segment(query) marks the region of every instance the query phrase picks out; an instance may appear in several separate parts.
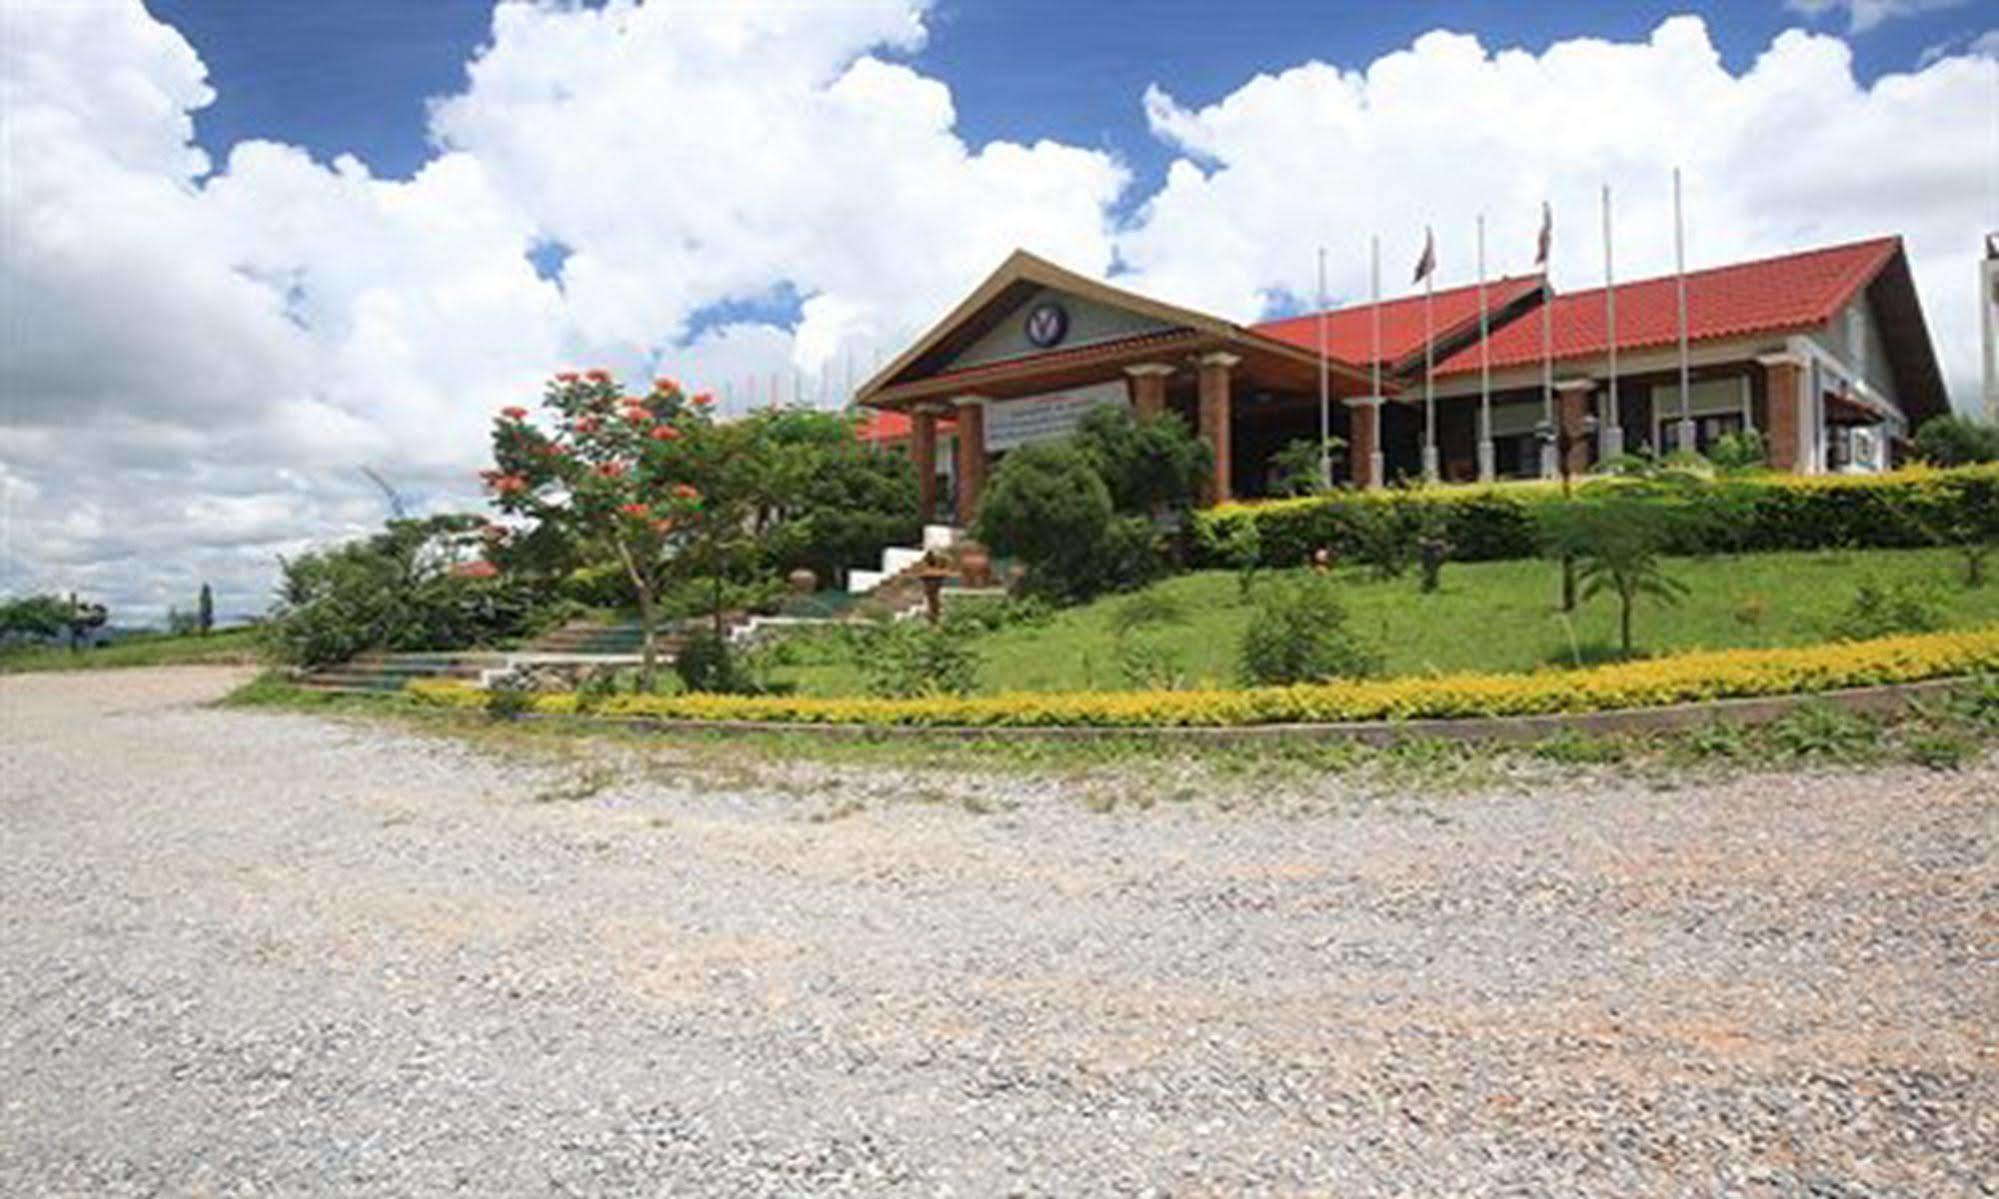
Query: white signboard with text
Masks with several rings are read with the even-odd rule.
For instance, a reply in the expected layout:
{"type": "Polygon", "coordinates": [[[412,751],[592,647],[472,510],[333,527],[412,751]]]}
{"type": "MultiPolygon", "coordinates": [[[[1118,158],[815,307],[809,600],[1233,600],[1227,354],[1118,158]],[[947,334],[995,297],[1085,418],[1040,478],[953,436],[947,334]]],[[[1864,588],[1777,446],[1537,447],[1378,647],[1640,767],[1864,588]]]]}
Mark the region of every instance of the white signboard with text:
{"type": "Polygon", "coordinates": [[[1126,382],[1119,380],[1025,398],[989,402],[986,406],[984,434],[988,452],[1000,452],[1031,443],[1055,440],[1068,436],[1087,411],[1105,403],[1128,407],[1129,399],[1126,382]]]}

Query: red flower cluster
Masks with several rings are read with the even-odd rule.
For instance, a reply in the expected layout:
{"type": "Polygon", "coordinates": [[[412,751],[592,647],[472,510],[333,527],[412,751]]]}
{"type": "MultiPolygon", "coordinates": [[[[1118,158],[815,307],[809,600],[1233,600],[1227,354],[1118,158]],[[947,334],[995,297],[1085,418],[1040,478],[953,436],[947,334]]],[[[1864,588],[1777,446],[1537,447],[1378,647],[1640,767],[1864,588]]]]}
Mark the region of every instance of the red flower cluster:
{"type": "Polygon", "coordinates": [[[625,409],[624,418],[629,424],[642,425],[650,422],[654,419],[651,411],[641,406],[634,404],[625,409]]]}
{"type": "Polygon", "coordinates": [[[501,494],[509,494],[525,490],[528,482],[522,476],[495,472],[484,472],[489,488],[501,494]]]}
{"type": "Polygon", "coordinates": [[[585,372],[585,377],[592,382],[602,383],[611,381],[611,373],[603,368],[593,368],[585,372]]]}
{"type": "Polygon", "coordinates": [[[573,371],[564,371],[557,373],[554,377],[557,382],[561,384],[573,384],[579,381],[580,377],[578,373],[573,371]]]}
{"type": "Polygon", "coordinates": [[[614,479],[624,477],[626,470],[623,464],[616,462],[606,462],[597,467],[597,473],[602,477],[614,479]]]}
{"type": "Polygon", "coordinates": [[[528,414],[526,408],[518,406],[509,406],[501,409],[501,415],[509,420],[518,422],[524,420],[528,414]]]}
{"type": "Polygon", "coordinates": [[[693,396],[691,402],[698,407],[707,407],[713,404],[715,398],[709,393],[703,392],[693,396]]]}
{"type": "Polygon", "coordinates": [[[660,424],[651,430],[649,436],[655,441],[676,441],[683,435],[675,426],[668,424],[660,424]]]}
{"type": "Polygon", "coordinates": [[[652,526],[655,531],[663,535],[670,533],[675,529],[675,523],[670,519],[659,519],[652,522],[652,526]]]}
{"type": "Polygon", "coordinates": [[[629,516],[642,519],[650,516],[650,509],[646,504],[633,502],[621,505],[619,511],[629,516]]]}
{"type": "Polygon", "coordinates": [[[601,426],[601,422],[595,417],[584,416],[576,419],[574,425],[576,432],[584,434],[595,433],[601,426]]]}
{"type": "Polygon", "coordinates": [[[672,493],[676,498],[687,500],[699,499],[700,495],[699,490],[688,484],[682,483],[674,486],[672,493]]]}
{"type": "Polygon", "coordinates": [[[678,382],[670,377],[661,376],[654,381],[655,391],[665,393],[676,392],[680,390],[678,382]]]}
{"type": "Polygon", "coordinates": [[[496,577],[499,573],[499,568],[493,563],[482,559],[457,565],[452,572],[461,577],[483,579],[496,577]]]}

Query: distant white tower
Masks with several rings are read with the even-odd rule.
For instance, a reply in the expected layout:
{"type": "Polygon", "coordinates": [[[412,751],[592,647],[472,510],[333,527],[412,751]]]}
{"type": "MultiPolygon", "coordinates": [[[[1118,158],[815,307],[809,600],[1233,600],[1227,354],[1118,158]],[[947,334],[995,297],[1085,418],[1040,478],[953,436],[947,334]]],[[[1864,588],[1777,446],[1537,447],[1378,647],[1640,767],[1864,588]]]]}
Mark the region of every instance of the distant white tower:
{"type": "Polygon", "coordinates": [[[1984,418],[1988,422],[1999,426],[1999,233],[1990,233],[1986,237],[1985,255],[1981,263],[1981,305],[1983,321],[1983,380],[1984,418]]]}

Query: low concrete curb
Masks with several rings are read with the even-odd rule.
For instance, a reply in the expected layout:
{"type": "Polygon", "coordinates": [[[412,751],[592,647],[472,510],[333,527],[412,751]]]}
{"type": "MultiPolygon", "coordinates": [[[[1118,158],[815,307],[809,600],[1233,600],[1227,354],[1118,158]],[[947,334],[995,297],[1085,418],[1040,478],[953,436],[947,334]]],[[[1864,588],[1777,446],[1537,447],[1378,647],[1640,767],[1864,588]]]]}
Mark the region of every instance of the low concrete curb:
{"type": "Polygon", "coordinates": [[[1904,708],[1912,701],[1944,695],[1969,681],[1963,676],[1912,683],[1790,695],[1733,699],[1662,707],[1527,716],[1385,721],[1271,724],[1240,726],[1122,727],[1068,726],[1018,727],[823,724],[819,723],[675,720],[647,717],[528,714],[529,719],[576,720],[663,732],[796,733],[850,740],[931,739],[949,741],[1032,741],[1154,740],[1222,745],[1288,740],[1352,742],[1380,745],[1413,738],[1525,743],[1564,733],[1625,735],[1682,730],[1717,722],[1750,725],[1772,722],[1814,701],[1861,713],[1890,713],[1904,708]]]}

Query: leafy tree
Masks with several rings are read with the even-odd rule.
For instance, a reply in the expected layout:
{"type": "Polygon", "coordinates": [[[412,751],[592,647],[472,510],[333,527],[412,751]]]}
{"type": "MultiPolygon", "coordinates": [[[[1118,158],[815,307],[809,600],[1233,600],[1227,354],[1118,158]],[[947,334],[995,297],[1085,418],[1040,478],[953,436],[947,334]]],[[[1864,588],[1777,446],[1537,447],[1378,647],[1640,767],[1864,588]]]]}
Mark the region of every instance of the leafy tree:
{"type": "Polygon", "coordinates": [[[380,533],[282,561],[278,599],[262,634],[278,659],[306,666],[345,660],[365,650],[399,651],[461,648],[521,635],[534,629],[545,614],[534,582],[502,571],[485,555],[490,549],[486,522],[474,514],[453,514],[390,521],[380,533]]]}
{"type": "Polygon", "coordinates": [[[1641,487],[1612,485],[1590,491],[1562,504],[1549,504],[1541,514],[1545,539],[1557,552],[1569,554],[1575,562],[1580,599],[1587,601],[1608,590],[1617,597],[1620,608],[1620,647],[1627,657],[1633,652],[1633,613],[1639,597],[1674,605],[1689,592],[1685,584],[1667,574],[1661,560],[1673,534],[1673,514],[1641,487]]]}
{"type": "Polygon", "coordinates": [[[55,594],[38,594],[0,602],[0,635],[23,635],[52,638],[61,634],[67,629],[71,610],[70,602],[55,594]]]}
{"type": "Polygon", "coordinates": [[[1935,465],[1947,467],[1999,461],[1999,427],[1952,414],[1934,417],[1924,423],[1918,431],[1915,440],[1916,451],[1919,457],[1935,465]]]}
{"type": "Polygon", "coordinates": [[[204,580],[199,591],[195,616],[197,632],[205,636],[214,628],[214,604],[211,586],[204,580]]]}
{"type": "Polygon", "coordinates": [[[1326,459],[1339,453],[1347,444],[1339,437],[1328,437],[1322,446],[1317,439],[1297,439],[1289,442],[1272,456],[1271,464],[1276,473],[1276,486],[1281,495],[1298,496],[1320,494],[1328,490],[1328,482],[1323,469],[1326,459]]]}
{"type": "Polygon", "coordinates": [[[1346,609],[1340,598],[1337,584],[1329,577],[1301,570],[1259,589],[1256,613],[1245,630],[1240,651],[1240,671],[1245,682],[1254,685],[1282,685],[1323,681],[1334,678],[1364,676],[1378,672],[1381,660],[1348,627],[1346,609]]]}
{"type": "Polygon", "coordinates": [[[1008,453],[986,487],[973,535],[998,554],[1018,558],[1026,565],[1028,589],[1056,598],[1083,598],[1097,589],[1102,579],[1097,559],[1114,519],[1110,490],[1080,450],[1067,442],[1025,445],[1008,453]]]}
{"type": "Polygon", "coordinates": [[[781,410],[747,417],[755,428],[759,458],[767,464],[760,483],[757,522],[761,549],[771,570],[781,574],[802,566],[812,570],[824,584],[834,581],[844,569],[876,564],[884,547],[912,543],[919,535],[916,473],[909,457],[864,444],[856,436],[857,418],[849,415],[801,410],[781,410]]]}
{"type": "Polygon", "coordinates": [[[1191,432],[1179,415],[1167,412],[1140,418],[1121,405],[1101,405],[1084,414],[1072,439],[1084,459],[1105,484],[1115,512],[1128,515],[1152,515],[1167,511],[1184,511],[1196,501],[1201,481],[1212,472],[1212,450],[1191,432]]]}
{"type": "Polygon", "coordinates": [[[641,684],[649,690],[656,680],[659,597],[669,582],[697,577],[710,581],[716,636],[722,637],[727,579],[755,561],[757,511],[776,487],[754,451],[757,431],[750,423],[719,424],[711,418],[711,396],[687,396],[672,379],[659,378],[646,396],[624,395],[607,371],[558,374],[541,398],[548,428],[530,424],[525,407],[503,408],[492,429],[495,468],[481,473],[498,507],[618,563],[637,606],[644,639],[641,684]]]}

